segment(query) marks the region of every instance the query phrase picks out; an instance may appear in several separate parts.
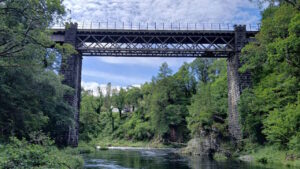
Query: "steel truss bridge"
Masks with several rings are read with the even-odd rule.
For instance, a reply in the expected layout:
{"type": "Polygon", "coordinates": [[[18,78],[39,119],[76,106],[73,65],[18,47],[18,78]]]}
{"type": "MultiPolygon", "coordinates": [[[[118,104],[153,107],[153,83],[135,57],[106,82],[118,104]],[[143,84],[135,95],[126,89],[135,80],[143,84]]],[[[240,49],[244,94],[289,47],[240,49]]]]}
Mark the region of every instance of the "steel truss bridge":
{"type": "Polygon", "coordinates": [[[204,57],[227,58],[228,101],[228,116],[229,132],[234,140],[242,140],[242,134],[239,119],[239,114],[237,106],[240,94],[244,88],[251,86],[251,74],[248,72],[242,74],[238,72],[240,65],[239,58],[241,53],[241,49],[252,39],[258,31],[247,30],[245,25],[237,25],[230,29],[225,30],[221,29],[202,30],[178,29],[158,29],[155,25],[155,29],[145,29],[141,27],[138,29],[129,28],[131,29],[120,29],[115,26],[115,29],[91,28],[92,29],[79,28],[77,24],[72,23],[63,28],[50,29],[54,32],[51,37],[54,42],[63,44],[66,43],[73,45],[78,52],[67,59],[63,60],[64,64],[62,64],[60,72],[64,77],[63,83],[73,88],[75,93],[66,95],[65,100],[74,108],[73,112],[75,124],[67,127],[69,131],[64,139],[67,145],[78,146],[79,131],[79,114],[80,106],[81,82],[82,56],[99,56],[103,57],[107,56],[122,57],[204,57]]]}
{"type": "MultiPolygon", "coordinates": [[[[139,27],[138,29],[128,28],[115,28],[108,27],[110,29],[93,27],[90,29],[81,28],[77,26],[75,48],[84,56],[99,56],[103,57],[107,56],[124,57],[220,57],[224,58],[228,57],[231,53],[236,51],[236,32],[241,31],[245,32],[247,42],[250,41],[257,31],[246,31],[246,26],[238,26],[226,27],[218,26],[214,27],[211,25],[212,30],[196,29],[183,28],[179,29],[173,26],[173,29],[167,30],[165,26],[162,28],[157,27],[150,29],[147,25],[147,29],[139,27]]],[[[64,43],[65,41],[65,29],[55,27],[52,39],[57,42],[64,43]]]]}

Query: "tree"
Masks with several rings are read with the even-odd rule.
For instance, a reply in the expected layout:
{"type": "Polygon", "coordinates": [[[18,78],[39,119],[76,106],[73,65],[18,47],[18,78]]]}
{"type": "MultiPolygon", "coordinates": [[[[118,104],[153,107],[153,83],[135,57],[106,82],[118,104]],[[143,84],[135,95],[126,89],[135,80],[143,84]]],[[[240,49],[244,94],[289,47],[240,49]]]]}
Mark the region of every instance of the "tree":
{"type": "Polygon", "coordinates": [[[105,101],[105,100],[104,96],[100,87],[97,88],[99,96],[97,98],[97,103],[98,103],[95,109],[95,111],[98,113],[96,114],[100,114],[105,101]]]}
{"type": "Polygon", "coordinates": [[[111,83],[108,83],[106,87],[106,94],[105,98],[104,105],[111,120],[112,133],[113,131],[114,133],[114,119],[112,109],[113,109],[112,104],[112,92],[111,83]]]}
{"type": "Polygon", "coordinates": [[[167,63],[165,62],[160,66],[159,71],[159,73],[157,77],[159,79],[163,79],[171,75],[172,74],[172,70],[169,68],[167,63]]]}
{"type": "Polygon", "coordinates": [[[99,126],[100,118],[100,113],[97,112],[97,108],[96,110],[95,107],[99,107],[98,104],[98,98],[96,98],[91,94],[87,91],[84,91],[83,89],[82,93],[80,109],[80,126],[79,130],[80,134],[80,140],[89,141],[90,141],[98,136],[100,132],[100,124],[99,126]]]}
{"type": "MultiPolygon", "coordinates": [[[[298,137],[299,140],[300,112],[300,105],[288,105],[284,109],[278,110],[280,109],[275,109],[275,110],[269,113],[268,117],[264,120],[264,124],[265,128],[263,129],[263,133],[266,134],[267,138],[271,143],[275,143],[284,147],[285,148],[287,148],[289,144],[293,137],[298,137]]],[[[298,145],[299,147],[299,142],[298,145]]]]}
{"type": "Polygon", "coordinates": [[[138,106],[138,102],[141,97],[140,89],[137,87],[130,87],[132,88],[128,88],[126,94],[125,100],[128,105],[132,107],[132,111],[134,112],[135,111],[137,106],[138,106]]]}
{"type": "Polygon", "coordinates": [[[300,11],[300,4],[299,0],[249,0],[251,1],[255,1],[260,5],[262,6],[263,4],[268,3],[270,7],[271,5],[271,7],[274,6],[279,6],[287,4],[292,6],[296,9],[300,11]]]}
{"type": "MultiPolygon", "coordinates": [[[[2,136],[7,138],[13,135],[20,137],[27,137],[30,132],[42,130],[45,132],[50,132],[51,136],[56,139],[57,142],[63,141],[62,135],[69,124],[72,124],[72,108],[64,101],[63,96],[68,92],[72,92],[71,88],[66,86],[61,83],[61,77],[57,76],[54,72],[46,69],[40,64],[39,59],[34,58],[30,60],[13,59],[15,64],[27,64],[32,66],[30,67],[7,67],[1,66],[0,81],[0,115],[0,123],[2,131],[2,136]]],[[[28,54],[23,52],[22,57],[32,57],[28,54]]]]}
{"type": "Polygon", "coordinates": [[[58,55],[60,53],[62,57],[66,57],[75,50],[68,45],[57,45],[57,49],[48,49],[55,44],[50,40],[50,33],[47,29],[54,21],[62,17],[65,11],[62,3],[58,0],[43,0],[39,1],[23,0],[9,0],[5,1],[0,1],[0,61],[0,108],[0,118],[1,138],[6,139],[11,136],[30,139],[30,133],[41,131],[50,135],[59,144],[64,144],[64,135],[69,125],[73,124],[72,115],[73,110],[64,100],[63,96],[69,92],[74,91],[61,83],[62,78],[56,74],[58,55]]]}
{"type": "Polygon", "coordinates": [[[112,98],[113,96],[113,105],[118,108],[119,113],[119,117],[122,118],[122,110],[123,110],[125,106],[125,102],[126,92],[122,87],[120,90],[121,91],[115,92],[114,91],[112,98]]]}
{"type": "Polygon", "coordinates": [[[275,2],[265,10],[262,15],[262,26],[260,31],[256,36],[257,41],[249,44],[243,50],[242,62],[245,63],[240,70],[241,72],[248,71],[252,72],[253,82],[253,88],[242,92],[239,108],[241,113],[241,117],[243,122],[244,137],[252,142],[262,144],[267,141],[272,144],[276,144],[284,148],[291,148],[290,145],[299,146],[294,142],[299,139],[299,134],[296,129],[298,125],[299,117],[298,112],[297,94],[300,90],[300,73],[300,62],[299,57],[300,51],[299,26],[300,20],[299,5],[299,1],[292,1],[280,0],[271,2],[275,2]]]}
{"type": "Polygon", "coordinates": [[[197,70],[199,76],[199,80],[197,88],[197,92],[192,97],[191,104],[192,105],[188,106],[189,114],[186,119],[187,121],[188,127],[191,132],[192,136],[199,137],[200,133],[205,130],[206,131],[211,132],[213,127],[218,129],[222,135],[227,135],[226,126],[225,121],[227,117],[227,80],[226,63],[223,59],[217,60],[205,61],[201,61],[201,59],[196,60],[190,64],[197,70]],[[209,62],[205,64],[204,62],[209,62]]]}
{"type": "Polygon", "coordinates": [[[33,47],[38,48],[45,48],[49,47],[53,44],[49,38],[50,32],[45,30],[54,22],[61,18],[64,13],[65,15],[65,9],[63,5],[60,0],[42,0],[38,1],[26,0],[2,0],[0,3],[0,20],[1,24],[0,27],[0,58],[7,57],[14,57],[18,54],[29,49],[33,47]]]}
{"type": "Polygon", "coordinates": [[[182,90],[185,96],[181,96],[184,98],[190,98],[194,93],[195,95],[196,89],[196,83],[197,83],[195,78],[190,70],[190,65],[186,63],[184,63],[180,68],[177,73],[174,74],[174,76],[176,80],[177,84],[181,89],[182,90]]]}
{"type": "Polygon", "coordinates": [[[192,71],[193,73],[197,78],[197,80],[203,83],[207,83],[209,80],[209,75],[208,77],[209,72],[208,72],[209,67],[212,63],[212,59],[198,58],[194,60],[191,64],[192,71]]]}
{"type": "Polygon", "coordinates": [[[187,65],[182,66],[178,73],[172,76],[171,76],[170,72],[171,72],[167,65],[168,64],[163,63],[157,76],[157,81],[155,82],[150,100],[150,116],[151,124],[155,133],[156,139],[163,142],[167,142],[169,141],[176,142],[174,141],[182,142],[186,138],[188,132],[186,126],[185,118],[187,115],[187,104],[189,104],[189,98],[193,90],[193,79],[188,70],[187,65]]]}

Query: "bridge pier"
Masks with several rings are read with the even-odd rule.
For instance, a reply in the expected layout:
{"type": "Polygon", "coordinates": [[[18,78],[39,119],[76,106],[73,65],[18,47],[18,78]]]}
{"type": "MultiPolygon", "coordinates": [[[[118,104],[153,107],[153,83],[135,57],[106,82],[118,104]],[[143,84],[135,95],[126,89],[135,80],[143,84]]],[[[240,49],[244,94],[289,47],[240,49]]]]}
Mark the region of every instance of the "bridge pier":
{"type": "MultiPolygon", "coordinates": [[[[72,94],[68,94],[64,96],[64,98],[73,108],[73,117],[74,123],[69,126],[68,131],[65,135],[64,142],[65,144],[71,146],[76,147],[78,146],[79,130],[79,113],[80,109],[81,87],[81,79],[82,59],[82,55],[79,53],[71,56],[67,59],[66,60],[62,60],[62,64],[60,73],[64,76],[63,84],[67,85],[73,88],[74,90],[72,94]]],[[[77,24],[72,24],[72,23],[66,28],[65,35],[65,43],[72,44],[75,48],[76,44],[77,24]]]]}
{"type": "Polygon", "coordinates": [[[238,25],[240,26],[235,26],[235,52],[228,57],[227,64],[228,86],[228,111],[229,115],[228,117],[229,131],[233,139],[238,142],[242,139],[242,135],[240,119],[240,115],[238,111],[238,103],[240,99],[240,95],[243,89],[250,87],[251,83],[251,77],[249,72],[243,73],[243,74],[238,72],[238,70],[241,66],[240,59],[241,54],[241,50],[245,45],[247,43],[246,30],[246,26],[242,26],[238,25]]]}

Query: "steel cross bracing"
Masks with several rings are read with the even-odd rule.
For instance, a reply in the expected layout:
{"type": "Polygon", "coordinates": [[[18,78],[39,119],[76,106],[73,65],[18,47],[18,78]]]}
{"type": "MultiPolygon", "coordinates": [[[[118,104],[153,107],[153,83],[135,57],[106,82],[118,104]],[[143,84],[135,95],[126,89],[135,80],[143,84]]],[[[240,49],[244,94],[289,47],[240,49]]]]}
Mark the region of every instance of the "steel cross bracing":
{"type": "MultiPolygon", "coordinates": [[[[127,57],[228,57],[231,53],[235,52],[235,31],[222,31],[196,30],[198,31],[178,30],[90,30],[78,30],[76,36],[76,50],[80,52],[84,56],[99,56],[106,57],[104,56],[127,57]]],[[[64,34],[64,30],[55,30],[54,35],[64,34]]],[[[252,37],[255,32],[247,32],[248,38],[252,37]]]]}
{"type": "Polygon", "coordinates": [[[128,31],[122,32],[110,31],[101,31],[99,32],[81,32],[77,33],[77,43],[76,47],[83,55],[94,56],[125,56],[129,57],[133,56],[146,57],[198,57],[202,56],[211,57],[227,57],[229,53],[234,51],[234,33],[214,33],[202,31],[195,31],[191,32],[183,31],[149,31],[145,32],[141,31],[128,31]]]}

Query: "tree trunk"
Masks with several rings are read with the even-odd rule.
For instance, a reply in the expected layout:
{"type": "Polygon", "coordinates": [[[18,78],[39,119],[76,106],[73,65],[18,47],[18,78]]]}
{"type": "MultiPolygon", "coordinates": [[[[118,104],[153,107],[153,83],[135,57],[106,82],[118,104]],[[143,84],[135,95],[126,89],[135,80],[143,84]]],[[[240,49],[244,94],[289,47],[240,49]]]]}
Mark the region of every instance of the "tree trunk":
{"type": "Polygon", "coordinates": [[[122,113],[122,109],[119,109],[119,114],[120,120],[122,118],[122,114],[120,113],[122,113]]]}
{"type": "Polygon", "coordinates": [[[111,117],[111,122],[112,128],[112,132],[114,132],[114,119],[112,114],[111,117]]]}

